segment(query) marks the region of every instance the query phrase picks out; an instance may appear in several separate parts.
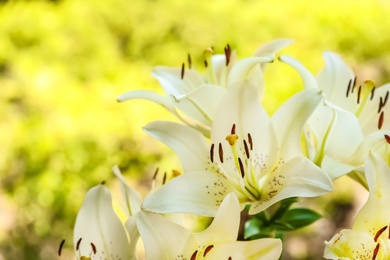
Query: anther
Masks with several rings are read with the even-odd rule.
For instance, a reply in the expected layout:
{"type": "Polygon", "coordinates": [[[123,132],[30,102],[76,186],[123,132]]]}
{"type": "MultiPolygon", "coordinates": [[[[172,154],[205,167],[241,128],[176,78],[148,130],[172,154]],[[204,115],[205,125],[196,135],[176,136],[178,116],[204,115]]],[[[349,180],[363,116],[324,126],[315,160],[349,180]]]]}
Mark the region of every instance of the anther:
{"type": "Polygon", "coordinates": [[[350,90],[352,81],[352,79],[350,79],[348,83],[346,94],[346,97],[350,96],[349,95],[350,90]]]}
{"type": "Polygon", "coordinates": [[[360,102],[361,92],[361,88],[362,88],[360,85],[358,90],[357,97],[357,104],[361,103],[360,102]]]}
{"type": "Polygon", "coordinates": [[[389,96],[389,91],[387,91],[385,97],[383,98],[384,97],[380,97],[379,105],[378,110],[378,114],[386,104],[389,96]]]}
{"type": "Polygon", "coordinates": [[[214,142],[211,146],[210,151],[210,159],[213,164],[214,160],[214,142]]]}
{"type": "Polygon", "coordinates": [[[164,185],[166,183],[167,175],[167,174],[165,171],[164,174],[162,182],[164,185]]]}
{"type": "Polygon", "coordinates": [[[181,79],[183,79],[185,74],[185,64],[183,61],[181,68],[181,79]]]}
{"type": "Polygon", "coordinates": [[[384,120],[384,111],[382,111],[379,117],[378,124],[378,129],[380,130],[382,128],[384,120]]]}
{"type": "Polygon", "coordinates": [[[82,240],[82,238],[81,238],[77,241],[76,246],[76,251],[78,251],[80,246],[80,244],[82,240]]]}
{"type": "Polygon", "coordinates": [[[190,259],[191,260],[195,260],[198,252],[198,250],[196,250],[192,255],[190,259]]]}
{"type": "Polygon", "coordinates": [[[379,251],[380,247],[380,243],[378,243],[375,248],[373,252],[373,255],[372,260],[375,260],[379,251]]]}
{"type": "Polygon", "coordinates": [[[207,246],[204,252],[203,257],[206,257],[207,253],[211,251],[211,250],[214,246],[213,245],[209,245],[208,248],[207,246]]]}
{"type": "Polygon", "coordinates": [[[192,61],[191,56],[188,52],[187,61],[188,59],[188,66],[190,70],[192,67],[192,61]]]}
{"type": "Polygon", "coordinates": [[[357,77],[355,75],[352,86],[355,87],[356,85],[357,77]]]}
{"type": "Polygon", "coordinates": [[[231,134],[233,134],[231,135],[236,134],[236,126],[234,123],[231,130],[231,134]]]}
{"type": "Polygon", "coordinates": [[[250,158],[250,156],[248,146],[246,140],[245,139],[243,140],[245,152],[248,159],[250,158]]]}
{"type": "Polygon", "coordinates": [[[371,91],[370,101],[371,100],[373,100],[375,92],[375,88],[376,89],[374,85],[371,91]]]}
{"type": "Polygon", "coordinates": [[[96,246],[92,243],[90,243],[90,244],[92,248],[93,253],[96,254],[97,253],[96,246]]]}
{"type": "Polygon", "coordinates": [[[58,256],[61,256],[62,249],[64,245],[65,241],[65,239],[63,239],[60,244],[59,247],[58,252],[58,256]]]}
{"type": "Polygon", "coordinates": [[[158,166],[155,171],[153,176],[153,180],[155,180],[159,170],[158,166]]]}
{"type": "Polygon", "coordinates": [[[208,63],[205,59],[204,61],[204,64],[206,68],[208,67],[208,63]]]}
{"type": "Polygon", "coordinates": [[[103,181],[102,180],[101,185],[105,185],[105,183],[107,182],[103,181]]]}
{"type": "MultiPolygon", "coordinates": [[[[387,141],[388,144],[390,144],[390,136],[385,134],[384,136],[386,141],[387,141]]],[[[390,232],[390,229],[389,230],[390,232]]]]}
{"type": "Polygon", "coordinates": [[[253,145],[252,138],[249,132],[248,135],[248,141],[250,146],[250,150],[253,150],[253,145]]]}
{"type": "Polygon", "coordinates": [[[224,49],[226,62],[225,65],[228,66],[230,62],[231,53],[231,49],[229,44],[227,44],[227,45],[224,49]]]}
{"type": "Polygon", "coordinates": [[[376,235],[375,233],[374,241],[377,242],[378,239],[381,235],[387,228],[389,226],[384,226],[384,227],[377,231],[376,235]]]}
{"type": "Polygon", "coordinates": [[[244,178],[245,174],[243,164],[240,158],[238,158],[239,165],[241,174],[241,177],[244,178]]]}
{"type": "Polygon", "coordinates": [[[223,163],[223,152],[222,145],[223,144],[219,143],[219,158],[221,163],[223,163]]]}

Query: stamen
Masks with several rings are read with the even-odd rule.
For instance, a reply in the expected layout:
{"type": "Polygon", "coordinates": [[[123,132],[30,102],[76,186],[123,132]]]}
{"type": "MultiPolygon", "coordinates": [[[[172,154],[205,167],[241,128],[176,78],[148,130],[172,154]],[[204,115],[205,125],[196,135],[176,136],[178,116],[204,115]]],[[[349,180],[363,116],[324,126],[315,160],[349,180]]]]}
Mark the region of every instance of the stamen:
{"type": "Polygon", "coordinates": [[[378,243],[375,248],[373,252],[373,255],[372,260],[375,260],[379,251],[380,247],[380,243],[378,243]]]}
{"type": "Polygon", "coordinates": [[[79,249],[80,244],[82,240],[82,238],[81,238],[77,241],[76,246],[76,251],[80,250],[79,249]]]}
{"type": "Polygon", "coordinates": [[[223,152],[222,145],[223,144],[219,143],[219,158],[221,162],[222,164],[223,162],[223,152]]]}
{"type": "Polygon", "coordinates": [[[346,95],[347,98],[349,95],[350,89],[351,87],[352,79],[350,79],[348,83],[346,95]]]}
{"type": "Polygon", "coordinates": [[[387,91],[384,100],[381,96],[380,99],[378,110],[378,114],[386,104],[389,96],[389,91],[387,91]]]}
{"type": "Polygon", "coordinates": [[[158,166],[155,171],[153,176],[153,180],[155,180],[159,170],[158,166]]]}
{"type": "Polygon", "coordinates": [[[245,174],[243,164],[240,158],[238,158],[239,165],[241,174],[241,177],[244,178],[245,174]]]}
{"type": "Polygon", "coordinates": [[[236,126],[234,123],[231,130],[231,134],[233,134],[231,135],[236,134],[236,126]]]}
{"type": "Polygon", "coordinates": [[[165,170],[162,182],[164,185],[166,183],[167,175],[166,171],[165,170]]]}
{"type": "Polygon", "coordinates": [[[65,241],[65,239],[63,239],[60,244],[58,251],[58,256],[61,256],[62,249],[64,245],[65,241]]]}
{"type": "Polygon", "coordinates": [[[198,250],[196,250],[192,255],[190,259],[191,260],[195,260],[198,252],[198,250]]]}
{"type": "Polygon", "coordinates": [[[224,49],[226,62],[226,66],[228,66],[230,62],[231,53],[231,49],[229,44],[227,44],[227,45],[224,49]]]}
{"type": "Polygon", "coordinates": [[[375,90],[376,89],[375,86],[374,86],[371,91],[370,101],[371,100],[374,98],[375,90]]]}
{"type": "Polygon", "coordinates": [[[378,239],[382,233],[386,230],[388,226],[384,226],[384,227],[377,231],[377,232],[374,238],[374,240],[376,243],[378,239]]]}
{"type": "Polygon", "coordinates": [[[211,146],[210,151],[210,159],[213,164],[214,160],[214,142],[211,146]]]}
{"type": "Polygon", "coordinates": [[[92,243],[90,243],[90,244],[92,248],[93,253],[96,254],[97,253],[96,246],[92,243]]]}
{"type": "MultiPolygon", "coordinates": [[[[388,144],[390,144],[390,136],[385,134],[384,136],[386,141],[387,141],[388,144]]],[[[390,229],[389,230],[390,232],[390,229]]]]}
{"type": "Polygon", "coordinates": [[[228,260],[232,260],[232,258],[233,257],[229,256],[228,260]]]}
{"type": "Polygon", "coordinates": [[[188,52],[187,61],[188,59],[188,66],[190,70],[192,67],[192,61],[191,56],[188,52]]]}
{"type": "Polygon", "coordinates": [[[207,253],[211,251],[211,250],[214,246],[213,245],[209,245],[205,250],[203,256],[204,257],[206,257],[207,253]]]}
{"type": "Polygon", "coordinates": [[[379,117],[378,124],[378,129],[380,130],[382,128],[384,120],[384,111],[382,111],[379,117]]]}
{"type": "Polygon", "coordinates": [[[355,87],[356,85],[357,78],[355,75],[352,85],[352,88],[353,86],[351,94],[352,92],[353,94],[353,88],[355,87]]]}
{"type": "Polygon", "coordinates": [[[360,102],[361,90],[361,86],[359,86],[357,97],[357,104],[361,103],[360,102]]]}
{"type": "Polygon", "coordinates": [[[248,146],[246,140],[244,139],[243,141],[246,155],[249,160],[250,156],[248,146]]]}
{"type": "Polygon", "coordinates": [[[181,79],[185,78],[184,77],[185,71],[185,64],[183,61],[181,68],[181,79]]]}
{"type": "Polygon", "coordinates": [[[206,68],[208,67],[208,63],[205,59],[204,61],[204,64],[206,68]]]}
{"type": "Polygon", "coordinates": [[[250,150],[253,150],[253,145],[252,138],[249,132],[248,135],[248,139],[250,146],[250,150]]]}
{"type": "Polygon", "coordinates": [[[101,185],[105,185],[105,183],[107,182],[103,181],[102,180],[101,185]]]}
{"type": "Polygon", "coordinates": [[[172,175],[173,177],[177,177],[181,175],[180,171],[173,169],[172,170],[172,175]]]}
{"type": "Polygon", "coordinates": [[[229,143],[231,146],[234,146],[238,138],[239,138],[238,135],[234,134],[230,134],[232,135],[225,136],[227,137],[225,138],[229,143]]]}

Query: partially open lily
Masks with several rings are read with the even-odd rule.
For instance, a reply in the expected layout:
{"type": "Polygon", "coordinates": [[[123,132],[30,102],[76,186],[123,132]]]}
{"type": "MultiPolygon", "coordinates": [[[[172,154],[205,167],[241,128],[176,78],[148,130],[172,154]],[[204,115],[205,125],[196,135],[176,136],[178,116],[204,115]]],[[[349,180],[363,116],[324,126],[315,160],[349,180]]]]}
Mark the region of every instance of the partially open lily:
{"type": "Polygon", "coordinates": [[[320,91],[313,89],[304,90],[291,98],[270,119],[259,103],[257,86],[248,82],[242,82],[230,87],[217,110],[211,134],[211,144],[197,131],[186,126],[168,122],[154,122],[145,127],[146,132],[168,145],[177,153],[183,163],[184,173],[170,181],[157,190],[146,197],[143,204],[143,209],[160,213],[177,212],[185,212],[208,216],[214,216],[222,200],[228,193],[233,192],[237,195],[242,207],[250,204],[250,214],[255,214],[267,208],[280,200],[291,197],[309,197],[318,196],[331,191],[333,187],[330,178],[318,167],[302,155],[300,148],[300,137],[303,125],[322,99],[320,91]]]}
{"type": "Polygon", "coordinates": [[[326,100],[324,105],[318,107],[305,126],[303,147],[306,154],[313,162],[322,167],[328,172],[333,180],[349,172],[359,166],[363,165],[365,154],[357,164],[355,154],[362,143],[365,137],[381,129],[390,129],[390,118],[385,118],[385,108],[388,102],[390,88],[390,84],[379,87],[374,87],[374,82],[370,80],[366,81],[360,86],[356,86],[356,77],[352,70],[337,54],[330,52],[325,52],[324,56],[326,63],[325,68],[320,72],[316,78],[298,61],[292,57],[284,56],[279,57],[282,61],[294,67],[300,74],[303,80],[305,88],[317,88],[322,90],[326,100]],[[354,165],[351,160],[355,156],[354,160],[354,165]]]}
{"type": "MultiPolygon", "coordinates": [[[[356,217],[352,230],[344,229],[337,234],[329,241],[325,243],[325,248],[324,257],[327,259],[367,259],[377,260],[382,259],[390,259],[390,239],[389,235],[390,227],[390,211],[389,207],[390,195],[390,191],[388,187],[390,186],[390,161],[384,161],[382,157],[373,153],[369,153],[365,163],[366,176],[369,188],[369,196],[367,201],[356,217]]],[[[389,141],[390,144],[390,137],[388,137],[389,141]]]]}
{"type": "Polygon", "coordinates": [[[270,260],[279,258],[282,250],[282,240],[269,238],[247,241],[236,241],[240,222],[240,205],[235,195],[231,193],[227,195],[221,204],[211,225],[206,229],[199,233],[192,233],[183,227],[168,220],[159,214],[147,212],[140,212],[137,218],[137,224],[145,245],[146,259],[162,259],[160,260],[183,259],[242,259],[252,260],[259,259],[270,260]]]}
{"type": "Polygon", "coordinates": [[[228,45],[225,49],[225,55],[213,55],[213,50],[208,48],[205,52],[205,59],[206,73],[204,75],[195,70],[192,66],[190,55],[188,58],[188,68],[185,68],[184,62],[181,68],[174,68],[159,66],[155,68],[152,74],[160,83],[166,95],[167,96],[163,96],[151,91],[138,90],[125,93],[118,97],[118,101],[123,101],[133,99],[144,99],[152,101],[161,105],[176,116],[186,124],[199,130],[207,137],[210,133],[210,128],[216,108],[227,87],[235,83],[244,79],[251,79],[261,84],[262,78],[262,69],[264,69],[266,63],[272,62],[274,58],[273,54],[293,41],[286,39],[280,39],[265,44],[258,49],[254,56],[238,61],[235,54],[228,45]]]}
{"type": "Polygon", "coordinates": [[[74,245],[77,258],[81,260],[86,259],[131,259],[132,254],[127,235],[124,227],[114,211],[112,205],[111,195],[108,189],[102,184],[94,187],[88,191],[76,219],[74,230],[74,245]]]}

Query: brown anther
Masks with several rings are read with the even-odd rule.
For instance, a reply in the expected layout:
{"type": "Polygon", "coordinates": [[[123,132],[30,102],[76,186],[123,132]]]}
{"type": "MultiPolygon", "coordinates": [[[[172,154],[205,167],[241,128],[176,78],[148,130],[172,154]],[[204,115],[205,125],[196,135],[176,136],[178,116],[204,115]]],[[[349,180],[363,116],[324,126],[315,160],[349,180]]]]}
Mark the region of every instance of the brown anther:
{"type": "Polygon", "coordinates": [[[63,239],[60,244],[59,247],[58,252],[58,256],[61,256],[62,249],[64,245],[65,241],[65,239],[63,239]]]}
{"type": "Polygon", "coordinates": [[[384,97],[380,97],[379,105],[378,110],[378,114],[386,104],[389,96],[389,91],[387,91],[385,97],[383,98],[384,97]]]}
{"type": "Polygon", "coordinates": [[[249,132],[248,135],[248,141],[250,146],[250,150],[253,150],[253,145],[252,138],[249,132]]]}
{"type": "Polygon", "coordinates": [[[375,248],[373,252],[372,260],[375,260],[378,254],[380,247],[380,243],[378,243],[375,248]]]}
{"type": "Polygon", "coordinates": [[[231,134],[233,134],[231,135],[236,134],[236,126],[234,123],[231,130],[231,134]]]}
{"type": "Polygon", "coordinates": [[[248,159],[250,158],[250,155],[247,143],[245,139],[243,140],[245,152],[248,159]]]}
{"type": "Polygon", "coordinates": [[[165,184],[166,182],[167,177],[167,173],[165,171],[164,173],[162,183],[165,184]]]}
{"type": "Polygon", "coordinates": [[[231,134],[227,136],[225,137],[227,138],[225,138],[231,146],[235,145],[236,142],[239,137],[237,137],[239,136],[235,134],[231,134]]]}
{"type": "Polygon", "coordinates": [[[93,253],[96,254],[97,253],[96,246],[92,243],[90,243],[90,244],[92,248],[93,253]]]}
{"type": "Polygon", "coordinates": [[[207,246],[204,252],[203,257],[206,257],[207,253],[211,251],[211,250],[214,246],[213,245],[209,245],[208,248],[207,246]]]}
{"type": "Polygon", "coordinates": [[[355,75],[352,86],[355,87],[356,85],[357,77],[355,75]]]}
{"type": "MultiPolygon", "coordinates": [[[[387,141],[388,144],[390,144],[390,136],[385,134],[384,136],[386,141],[387,141]]],[[[389,229],[389,231],[390,231],[390,230],[389,229]]]]}
{"type": "Polygon", "coordinates": [[[232,258],[233,257],[229,256],[228,260],[232,260],[232,258]]]}
{"type": "Polygon", "coordinates": [[[81,238],[77,241],[76,246],[76,251],[80,250],[79,249],[80,244],[82,240],[82,238],[81,238]]]}
{"type": "Polygon", "coordinates": [[[348,83],[346,94],[346,97],[350,96],[349,95],[350,90],[352,81],[352,79],[350,79],[348,83]]]}
{"type": "Polygon", "coordinates": [[[373,100],[375,92],[375,88],[376,89],[374,85],[371,91],[370,100],[373,100]]]}
{"type": "Polygon", "coordinates": [[[376,235],[375,233],[374,241],[377,242],[378,239],[381,235],[387,228],[389,226],[384,226],[384,227],[377,231],[376,235]]]}
{"type": "Polygon", "coordinates": [[[192,255],[190,259],[191,260],[195,260],[198,252],[198,250],[196,250],[192,255]]]}
{"type": "Polygon", "coordinates": [[[360,102],[361,92],[361,88],[363,87],[359,86],[357,96],[357,104],[361,103],[360,102]]]}
{"type": "Polygon", "coordinates": [[[103,181],[102,180],[101,185],[105,185],[105,183],[107,182],[103,181]]]}
{"type": "Polygon", "coordinates": [[[208,63],[205,59],[204,61],[204,64],[206,68],[208,67],[208,63]]]}
{"type": "Polygon", "coordinates": [[[213,164],[214,161],[214,145],[215,147],[214,142],[211,146],[210,151],[210,159],[213,164]]]}
{"type": "Polygon", "coordinates": [[[187,61],[188,59],[188,66],[190,70],[192,67],[192,61],[191,56],[188,52],[187,61]]]}
{"type": "Polygon", "coordinates": [[[223,152],[222,145],[223,144],[219,143],[219,158],[221,163],[223,163],[223,152]]]}
{"type": "Polygon", "coordinates": [[[153,176],[153,180],[155,180],[159,170],[158,166],[155,171],[153,176]]]}
{"type": "Polygon", "coordinates": [[[185,74],[185,64],[183,61],[181,68],[181,79],[183,79],[185,74]]]}
{"type": "Polygon", "coordinates": [[[229,44],[227,44],[227,45],[224,49],[226,62],[225,65],[228,66],[230,62],[231,54],[231,49],[229,44]]]}
{"type": "Polygon", "coordinates": [[[244,167],[242,162],[240,158],[238,158],[239,165],[241,174],[241,177],[244,178],[245,174],[244,167]]]}
{"type": "Polygon", "coordinates": [[[380,130],[382,128],[384,120],[384,111],[382,111],[379,117],[378,124],[378,129],[380,130]]]}

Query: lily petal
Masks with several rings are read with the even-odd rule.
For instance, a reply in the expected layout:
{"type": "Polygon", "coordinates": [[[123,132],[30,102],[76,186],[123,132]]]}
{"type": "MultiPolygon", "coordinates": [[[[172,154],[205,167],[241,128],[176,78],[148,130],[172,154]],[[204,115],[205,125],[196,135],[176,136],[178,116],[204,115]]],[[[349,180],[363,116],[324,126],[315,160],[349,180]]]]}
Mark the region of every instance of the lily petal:
{"type": "Polygon", "coordinates": [[[184,174],[173,179],[145,198],[142,207],[143,210],[161,213],[191,213],[206,216],[214,217],[220,204],[227,194],[233,191],[230,183],[225,178],[218,174],[205,171],[201,172],[187,172],[184,174]]]}
{"type": "Polygon", "coordinates": [[[301,62],[294,58],[286,55],[280,55],[279,60],[291,66],[297,70],[301,77],[305,88],[318,88],[318,84],[316,78],[307,69],[301,62]]]}
{"type": "Polygon", "coordinates": [[[275,113],[272,117],[272,121],[275,127],[279,142],[282,145],[281,150],[282,157],[284,160],[288,160],[293,157],[302,154],[300,146],[300,137],[302,133],[303,127],[306,122],[323,98],[319,89],[315,88],[308,88],[296,94],[286,101],[275,113]]]}
{"type": "Polygon", "coordinates": [[[261,199],[251,205],[249,212],[250,215],[258,213],[264,210],[275,203],[286,198],[295,197],[313,197],[322,195],[333,190],[333,185],[331,179],[319,168],[308,159],[302,156],[297,156],[284,163],[269,176],[267,181],[268,185],[264,185],[262,190],[261,199]]]}
{"type": "Polygon", "coordinates": [[[125,230],[121,222],[113,210],[110,192],[102,185],[98,185],[89,190],[85,197],[84,201],[77,216],[74,231],[74,242],[76,254],[82,256],[88,256],[92,254],[98,258],[107,259],[114,255],[121,259],[129,259],[130,255],[129,244],[125,230]],[[96,255],[94,252],[96,248],[96,255]]]}
{"type": "MultiPolygon", "coordinates": [[[[293,43],[294,41],[295,40],[280,38],[282,39],[277,39],[266,43],[260,46],[255,53],[254,56],[260,56],[266,53],[270,53],[274,54],[282,49],[287,46],[293,43]]],[[[260,66],[261,70],[264,71],[267,64],[268,63],[261,63],[260,66]]]]}
{"type": "Polygon", "coordinates": [[[184,256],[191,256],[197,247],[196,241],[190,232],[184,228],[166,219],[161,215],[149,212],[140,212],[137,217],[136,221],[142,238],[144,242],[146,257],[147,260],[153,260],[158,259],[165,260],[169,260],[181,258],[184,256]]]}
{"type": "Polygon", "coordinates": [[[354,222],[353,230],[370,232],[372,236],[375,236],[376,232],[381,228],[389,225],[390,217],[390,212],[388,209],[390,198],[390,192],[389,188],[390,182],[390,168],[378,154],[370,153],[365,163],[365,173],[370,192],[369,197],[366,203],[360,211],[354,222]]]}
{"type": "Polygon", "coordinates": [[[249,241],[241,241],[225,243],[219,245],[214,249],[210,251],[207,255],[207,259],[235,259],[258,260],[276,260],[280,257],[282,250],[282,243],[280,239],[265,238],[249,241]]]}
{"type": "Polygon", "coordinates": [[[135,91],[131,91],[123,94],[118,97],[116,101],[121,102],[133,99],[143,99],[151,101],[161,105],[169,111],[175,114],[176,114],[176,111],[173,102],[170,98],[163,96],[151,91],[143,90],[139,90],[135,91]]]}
{"type": "Polygon", "coordinates": [[[208,159],[206,156],[208,154],[209,146],[202,134],[194,129],[187,126],[176,123],[164,121],[155,121],[145,126],[144,129],[148,134],[167,145],[177,153],[182,163],[185,172],[189,171],[204,170],[208,159]]]}

